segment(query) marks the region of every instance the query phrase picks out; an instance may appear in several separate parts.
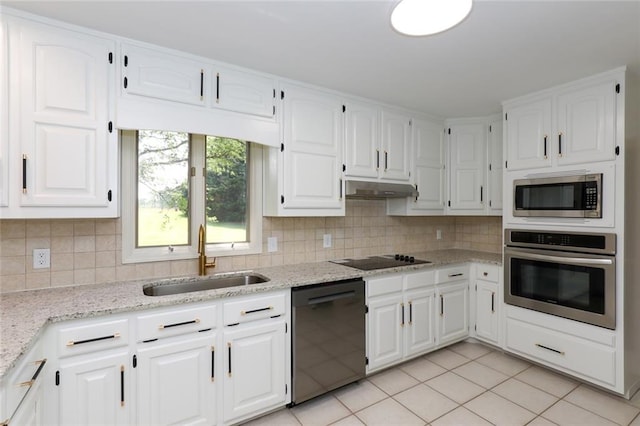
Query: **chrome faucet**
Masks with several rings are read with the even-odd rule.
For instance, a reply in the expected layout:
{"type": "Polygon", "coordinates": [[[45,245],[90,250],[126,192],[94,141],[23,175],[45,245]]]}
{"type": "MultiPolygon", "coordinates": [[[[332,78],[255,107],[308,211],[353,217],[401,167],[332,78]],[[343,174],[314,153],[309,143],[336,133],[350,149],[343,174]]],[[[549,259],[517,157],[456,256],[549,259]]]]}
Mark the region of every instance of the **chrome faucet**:
{"type": "Polygon", "coordinates": [[[215,268],[216,266],[216,258],[214,258],[212,262],[207,262],[207,258],[205,252],[205,247],[206,237],[204,225],[200,225],[199,229],[198,238],[199,267],[199,275],[206,275],[206,271],[208,267],[215,268]]]}

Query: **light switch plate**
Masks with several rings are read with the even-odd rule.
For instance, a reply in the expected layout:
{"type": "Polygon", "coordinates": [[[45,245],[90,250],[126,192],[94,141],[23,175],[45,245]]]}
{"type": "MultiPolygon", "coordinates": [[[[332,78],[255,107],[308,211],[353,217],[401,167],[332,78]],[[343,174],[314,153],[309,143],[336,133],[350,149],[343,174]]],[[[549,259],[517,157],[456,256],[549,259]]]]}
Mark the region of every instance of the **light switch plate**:
{"type": "Polygon", "coordinates": [[[442,230],[438,229],[436,231],[436,238],[437,240],[441,240],[442,238],[442,230]]]}
{"type": "Polygon", "coordinates": [[[278,250],[278,242],[277,237],[268,237],[267,241],[268,243],[268,252],[277,252],[278,250]]]}
{"type": "Polygon", "coordinates": [[[323,248],[330,248],[332,245],[332,235],[330,234],[324,234],[323,237],[323,248]]]}

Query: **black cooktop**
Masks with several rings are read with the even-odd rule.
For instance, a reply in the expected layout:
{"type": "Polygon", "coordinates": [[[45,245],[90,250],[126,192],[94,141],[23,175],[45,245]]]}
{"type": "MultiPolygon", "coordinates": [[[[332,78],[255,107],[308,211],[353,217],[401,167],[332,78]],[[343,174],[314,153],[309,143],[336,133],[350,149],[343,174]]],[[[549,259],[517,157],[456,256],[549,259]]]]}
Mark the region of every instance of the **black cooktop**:
{"type": "Polygon", "coordinates": [[[370,257],[354,259],[345,259],[330,261],[334,263],[354,268],[360,270],[370,270],[383,269],[409,265],[414,264],[420,264],[431,263],[431,262],[419,259],[415,259],[413,256],[396,254],[394,255],[370,256],[370,257]]]}

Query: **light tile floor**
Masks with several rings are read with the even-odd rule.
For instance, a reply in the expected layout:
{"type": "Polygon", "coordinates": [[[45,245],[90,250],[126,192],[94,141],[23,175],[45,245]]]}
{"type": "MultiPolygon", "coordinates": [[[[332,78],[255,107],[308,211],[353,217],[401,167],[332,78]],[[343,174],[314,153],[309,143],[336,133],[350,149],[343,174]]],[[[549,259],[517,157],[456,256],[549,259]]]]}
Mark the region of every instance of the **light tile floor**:
{"type": "Polygon", "coordinates": [[[421,425],[530,425],[534,426],[555,425],[623,425],[640,426],[640,392],[628,401],[476,342],[466,341],[413,360],[289,409],[283,409],[247,423],[249,425],[421,425]]]}

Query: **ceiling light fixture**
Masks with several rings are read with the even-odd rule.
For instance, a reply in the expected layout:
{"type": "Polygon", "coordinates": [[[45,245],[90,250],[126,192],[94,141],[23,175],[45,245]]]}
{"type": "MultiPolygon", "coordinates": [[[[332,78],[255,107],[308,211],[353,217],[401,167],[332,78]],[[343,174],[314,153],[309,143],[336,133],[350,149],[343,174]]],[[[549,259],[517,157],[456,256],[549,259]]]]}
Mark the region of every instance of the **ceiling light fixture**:
{"type": "Polygon", "coordinates": [[[395,7],[391,15],[391,23],[394,29],[403,34],[411,36],[422,36],[436,34],[447,30],[455,26],[465,19],[470,12],[472,7],[472,0],[402,0],[395,7]]]}

